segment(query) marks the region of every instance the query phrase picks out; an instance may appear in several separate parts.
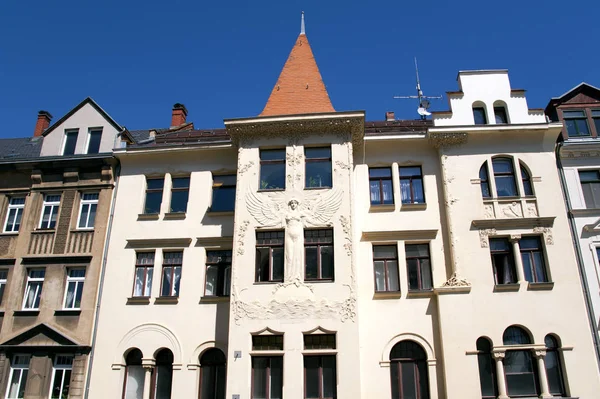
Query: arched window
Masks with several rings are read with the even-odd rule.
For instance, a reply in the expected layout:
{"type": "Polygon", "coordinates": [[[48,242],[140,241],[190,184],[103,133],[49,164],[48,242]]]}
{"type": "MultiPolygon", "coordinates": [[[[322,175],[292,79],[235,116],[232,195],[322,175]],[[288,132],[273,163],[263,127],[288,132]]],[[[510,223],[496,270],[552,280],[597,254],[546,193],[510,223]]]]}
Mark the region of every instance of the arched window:
{"type": "MultiPolygon", "coordinates": [[[[513,350],[507,349],[504,361],[505,376],[507,387],[507,392],[509,396],[538,396],[539,392],[536,363],[533,360],[531,350],[513,350]]],[[[506,329],[503,335],[503,345],[531,345],[531,339],[528,333],[522,328],[515,326],[511,326],[506,329]]]]}
{"type": "Polygon", "coordinates": [[[474,124],[477,125],[486,125],[488,122],[484,104],[480,102],[475,102],[472,107],[474,120],[474,124]]]}
{"type": "Polygon", "coordinates": [[[507,124],[508,122],[508,118],[507,109],[505,103],[502,101],[497,101],[495,102],[494,103],[494,107],[495,123],[498,124],[507,124]]]}
{"type": "Polygon", "coordinates": [[[142,353],[139,349],[135,348],[130,350],[126,357],[126,367],[123,392],[123,399],[143,399],[144,379],[144,370],[142,366],[142,353]]]}
{"type": "Polygon", "coordinates": [[[161,349],[156,355],[156,364],[153,375],[153,380],[151,396],[152,399],[171,399],[172,376],[173,370],[173,353],[168,349],[161,349]]]}
{"type": "Polygon", "coordinates": [[[489,181],[489,177],[487,165],[487,162],[483,162],[485,163],[481,166],[479,173],[480,184],[482,196],[484,198],[490,198],[491,196],[490,186],[489,181]]]}
{"type": "Polygon", "coordinates": [[[560,346],[557,339],[551,335],[547,335],[545,338],[546,353],[545,363],[548,382],[549,387],[549,391],[552,395],[561,397],[566,395],[564,387],[560,355],[558,349],[560,346]]]}
{"type": "Polygon", "coordinates": [[[477,340],[476,344],[478,355],[477,354],[479,369],[480,383],[482,395],[482,399],[492,398],[496,398],[498,394],[496,383],[496,370],[491,351],[492,349],[492,344],[487,338],[481,337],[477,340]]]}
{"type": "Polygon", "coordinates": [[[521,163],[520,162],[521,176],[523,185],[524,193],[525,196],[533,196],[533,189],[531,179],[526,167],[521,163]]]}
{"type": "Polygon", "coordinates": [[[497,157],[492,159],[492,163],[497,195],[499,197],[511,197],[518,196],[518,194],[515,177],[513,162],[512,158],[508,157],[497,157]]]}
{"type": "Polygon", "coordinates": [[[429,399],[429,387],[427,365],[427,357],[425,352],[421,346],[413,341],[408,340],[397,343],[390,352],[391,369],[392,399],[429,399]]]}
{"type": "Polygon", "coordinates": [[[206,350],[200,359],[201,372],[200,393],[200,399],[225,399],[226,379],[226,358],[222,351],[216,348],[206,350]]]}

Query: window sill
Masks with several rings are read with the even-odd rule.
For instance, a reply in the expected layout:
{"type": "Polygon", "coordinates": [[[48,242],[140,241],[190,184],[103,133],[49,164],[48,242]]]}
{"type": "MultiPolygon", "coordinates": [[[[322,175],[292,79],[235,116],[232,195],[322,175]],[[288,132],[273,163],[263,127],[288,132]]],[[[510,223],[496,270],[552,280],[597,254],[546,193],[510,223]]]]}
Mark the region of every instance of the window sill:
{"type": "Polygon", "coordinates": [[[172,212],[168,213],[165,213],[163,220],[182,220],[186,218],[186,212],[172,212]]]}
{"type": "Polygon", "coordinates": [[[16,236],[20,233],[17,231],[15,232],[4,232],[0,233],[0,236],[8,237],[11,236],[16,236]]]}
{"type": "Polygon", "coordinates": [[[54,315],[57,316],[79,316],[81,313],[81,309],[58,309],[60,310],[55,310],[54,315]]]}
{"type": "Polygon", "coordinates": [[[30,232],[33,234],[38,234],[53,233],[57,230],[53,229],[46,229],[38,228],[30,232]]]}
{"type": "Polygon", "coordinates": [[[520,287],[520,283],[512,283],[508,284],[495,284],[494,288],[494,292],[514,292],[519,291],[520,287]]]}
{"type": "Polygon", "coordinates": [[[177,304],[179,298],[176,296],[165,296],[163,297],[158,297],[155,299],[154,304],[177,304]]]}
{"type": "Polygon", "coordinates": [[[127,300],[126,304],[129,305],[148,305],[150,302],[150,297],[129,297],[131,298],[127,298],[127,300]]]}
{"type": "Polygon", "coordinates": [[[278,284],[283,283],[283,280],[276,280],[272,281],[256,281],[255,280],[254,285],[267,285],[278,284]]]}
{"type": "Polygon", "coordinates": [[[272,192],[281,191],[285,191],[285,187],[281,188],[267,189],[258,189],[257,192],[272,192]]]}
{"type": "Polygon", "coordinates": [[[433,288],[429,290],[409,290],[407,294],[407,298],[415,298],[432,297],[434,294],[433,288]]]}
{"type": "Polygon", "coordinates": [[[369,210],[369,212],[387,212],[394,211],[395,209],[395,204],[383,204],[377,205],[371,204],[369,210]]]}
{"type": "Polygon", "coordinates": [[[373,299],[398,299],[402,296],[400,291],[381,291],[379,292],[375,292],[373,296],[373,299]]]}
{"type": "Polygon", "coordinates": [[[304,190],[323,190],[332,189],[332,187],[330,186],[321,186],[319,187],[305,187],[304,190]]]}
{"type": "Polygon", "coordinates": [[[143,214],[138,214],[138,218],[137,219],[138,221],[145,220],[158,220],[159,218],[159,213],[147,214],[141,213],[143,214]]]}
{"type": "Polygon", "coordinates": [[[231,301],[229,296],[204,296],[200,298],[200,303],[214,303],[227,302],[231,301]]]}
{"type": "Polygon", "coordinates": [[[335,282],[334,279],[304,279],[304,282],[308,284],[312,284],[329,283],[333,283],[335,282]]]}
{"type": "Polygon", "coordinates": [[[13,314],[15,317],[20,316],[38,316],[40,312],[39,308],[34,310],[17,310],[13,312],[13,314]]]}
{"type": "Polygon", "coordinates": [[[79,228],[71,229],[71,232],[87,232],[94,231],[94,227],[90,227],[88,228],[79,228]]]}
{"type": "Polygon", "coordinates": [[[227,211],[213,211],[209,209],[207,212],[207,216],[232,216],[234,215],[234,211],[233,210],[227,211]]]}
{"type": "Polygon", "coordinates": [[[402,211],[425,210],[427,207],[427,203],[402,203],[400,209],[402,211]]]}
{"type": "Polygon", "coordinates": [[[528,283],[528,287],[527,289],[532,291],[541,290],[552,290],[554,286],[554,282],[541,282],[533,283],[535,282],[530,282],[528,283]]]}

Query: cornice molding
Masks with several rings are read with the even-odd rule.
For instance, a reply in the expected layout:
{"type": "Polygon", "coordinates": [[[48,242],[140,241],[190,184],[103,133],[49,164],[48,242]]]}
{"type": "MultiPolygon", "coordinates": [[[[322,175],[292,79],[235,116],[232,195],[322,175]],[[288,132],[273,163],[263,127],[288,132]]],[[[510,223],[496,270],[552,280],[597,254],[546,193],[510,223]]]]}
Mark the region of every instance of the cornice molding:
{"type": "Polygon", "coordinates": [[[127,240],[127,248],[182,248],[189,247],[192,240],[191,238],[156,238],[152,239],[131,239],[127,240]]]}
{"type": "Polygon", "coordinates": [[[195,246],[199,247],[203,247],[207,249],[217,248],[222,249],[231,249],[233,245],[233,236],[223,236],[221,237],[200,237],[196,238],[196,244],[195,246]]]}
{"type": "Polygon", "coordinates": [[[404,230],[382,231],[363,231],[361,239],[363,241],[394,241],[410,239],[434,239],[437,235],[438,229],[431,229],[429,230],[404,230]]]}
{"type": "Polygon", "coordinates": [[[472,221],[472,226],[479,229],[500,229],[523,228],[546,227],[552,227],[554,223],[555,217],[532,217],[530,218],[517,218],[495,219],[481,219],[472,221]]]}

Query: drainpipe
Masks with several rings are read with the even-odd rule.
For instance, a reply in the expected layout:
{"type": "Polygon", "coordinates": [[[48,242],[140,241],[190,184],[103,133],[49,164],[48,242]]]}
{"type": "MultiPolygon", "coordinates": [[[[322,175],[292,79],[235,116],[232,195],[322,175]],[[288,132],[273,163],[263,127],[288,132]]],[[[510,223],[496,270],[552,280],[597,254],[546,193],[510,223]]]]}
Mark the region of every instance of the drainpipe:
{"type": "Polygon", "coordinates": [[[559,142],[555,149],[555,154],[561,185],[563,189],[565,203],[567,208],[567,214],[575,248],[580,278],[584,294],[586,304],[586,308],[588,315],[588,319],[592,333],[598,366],[600,367],[600,339],[598,331],[595,324],[595,317],[591,299],[589,292],[589,288],[580,245],[579,237],[574,218],[571,212],[572,210],[570,198],[568,194],[567,186],[560,155],[560,151],[563,146],[564,142],[559,142]]]}
{"type": "Polygon", "coordinates": [[[94,324],[92,336],[91,348],[86,379],[84,398],[88,399],[89,395],[89,387],[91,378],[91,374],[94,357],[97,334],[100,307],[103,291],[104,280],[107,261],[107,256],[110,240],[115,208],[115,204],[117,196],[121,166],[119,159],[115,158],[117,160],[117,164],[115,168],[115,188],[114,188],[110,214],[108,222],[105,243],[104,247],[102,264],[96,306],[94,324]]]}

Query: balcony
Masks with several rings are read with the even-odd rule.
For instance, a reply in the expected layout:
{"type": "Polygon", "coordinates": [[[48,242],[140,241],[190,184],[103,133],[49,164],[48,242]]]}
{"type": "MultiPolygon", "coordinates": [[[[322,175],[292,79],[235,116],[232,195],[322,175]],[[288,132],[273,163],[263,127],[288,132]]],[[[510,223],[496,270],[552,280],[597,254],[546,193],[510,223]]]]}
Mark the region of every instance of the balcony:
{"type": "Polygon", "coordinates": [[[69,236],[67,246],[65,250],[67,254],[87,254],[92,251],[94,235],[94,230],[71,230],[69,236]]]}
{"type": "Polygon", "coordinates": [[[28,254],[33,255],[38,255],[51,254],[53,250],[55,235],[55,230],[36,230],[31,232],[31,236],[28,249],[28,254]]]}

